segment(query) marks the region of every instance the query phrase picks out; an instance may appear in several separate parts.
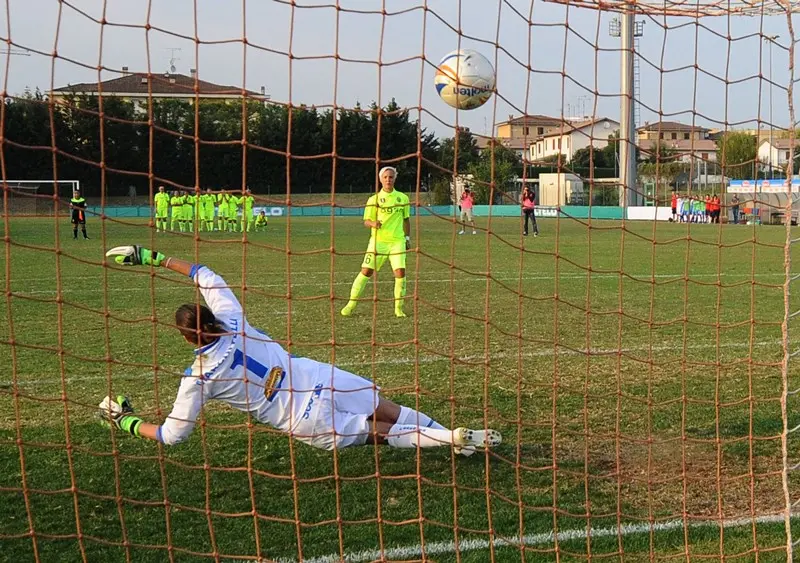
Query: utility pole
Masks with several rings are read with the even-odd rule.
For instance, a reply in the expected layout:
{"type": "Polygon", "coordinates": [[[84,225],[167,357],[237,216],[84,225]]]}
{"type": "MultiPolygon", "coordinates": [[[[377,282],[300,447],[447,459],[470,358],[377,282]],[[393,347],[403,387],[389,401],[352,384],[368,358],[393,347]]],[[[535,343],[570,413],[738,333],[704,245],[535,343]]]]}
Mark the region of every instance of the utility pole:
{"type": "Polygon", "coordinates": [[[626,7],[625,11],[621,13],[620,18],[614,18],[610,23],[609,30],[610,36],[621,37],[620,60],[620,177],[622,191],[621,200],[624,207],[641,205],[642,198],[636,187],[637,170],[636,155],[636,145],[637,141],[635,123],[636,119],[635,110],[634,65],[635,52],[634,46],[635,38],[642,35],[643,29],[640,21],[638,26],[633,11],[630,7],[626,7]]]}

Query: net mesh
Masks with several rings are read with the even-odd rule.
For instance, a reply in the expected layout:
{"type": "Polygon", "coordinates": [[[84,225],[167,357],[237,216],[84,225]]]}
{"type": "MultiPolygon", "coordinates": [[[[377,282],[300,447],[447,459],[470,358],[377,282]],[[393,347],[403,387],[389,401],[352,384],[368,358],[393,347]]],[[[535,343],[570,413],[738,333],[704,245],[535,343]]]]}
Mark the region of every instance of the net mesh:
{"type": "Polygon", "coordinates": [[[5,3],[2,127],[4,323],[0,335],[0,512],[0,552],[10,560],[242,560],[313,561],[432,560],[792,560],[797,493],[797,343],[791,336],[798,309],[792,263],[796,209],[795,152],[794,71],[795,5],[789,2],[344,2],[275,2],[225,6],[186,1],[168,4],[67,3],[36,7],[5,3]],[[160,268],[122,269],[104,260],[105,249],[135,242],[216,270],[240,299],[249,322],[289,351],[373,379],[385,397],[430,415],[447,427],[498,428],[505,443],[465,459],[448,448],[406,450],[374,446],[319,451],[214,400],[205,405],[191,437],[177,448],[102,429],[94,418],[103,395],[128,394],[146,422],[165,420],[192,355],[174,327],[177,305],[202,299],[193,282],[160,268]],[[398,189],[411,197],[411,248],[407,256],[405,318],[394,317],[393,277],[388,265],[370,280],[353,317],[341,316],[368,240],[361,216],[383,165],[398,168],[398,189]],[[456,112],[437,96],[432,77],[441,57],[459,47],[481,51],[497,69],[497,90],[483,108],[456,112]],[[88,201],[85,241],[65,216],[68,197],[56,190],[67,177],[76,179],[88,201]],[[19,179],[45,178],[35,195],[37,218],[18,216],[19,179]],[[223,206],[226,194],[241,197],[253,190],[253,208],[223,206]],[[153,203],[161,185],[172,199],[164,220],[153,203]],[[524,187],[536,193],[536,212],[520,215],[524,187]],[[468,185],[475,194],[474,223],[460,198],[468,185]],[[633,177],[624,173],[626,151],[635,158],[633,177]],[[210,219],[200,196],[214,194],[210,219]],[[621,127],[629,110],[631,136],[621,127]],[[715,220],[713,194],[722,197],[715,220]]]}

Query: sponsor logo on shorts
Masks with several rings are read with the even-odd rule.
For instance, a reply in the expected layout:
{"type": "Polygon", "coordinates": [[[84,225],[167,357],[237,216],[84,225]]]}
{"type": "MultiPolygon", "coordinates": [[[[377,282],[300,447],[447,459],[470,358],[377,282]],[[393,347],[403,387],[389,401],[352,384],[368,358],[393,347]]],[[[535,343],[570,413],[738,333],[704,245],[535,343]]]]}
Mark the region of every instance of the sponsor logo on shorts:
{"type": "Polygon", "coordinates": [[[319,383],[314,387],[314,391],[310,400],[303,414],[302,418],[305,420],[310,418],[310,414],[313,406],[316,399],[320,397],[323,387],[323,383],[319,383]]]}

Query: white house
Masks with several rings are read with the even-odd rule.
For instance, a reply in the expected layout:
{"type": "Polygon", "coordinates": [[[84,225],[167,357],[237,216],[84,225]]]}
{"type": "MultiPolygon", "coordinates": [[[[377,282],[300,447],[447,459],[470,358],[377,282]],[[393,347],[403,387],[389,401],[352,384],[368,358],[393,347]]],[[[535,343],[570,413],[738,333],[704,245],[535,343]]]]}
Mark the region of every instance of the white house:
{"type": "Polygon", "coordinates": [[[494,139],[483,136],[476,136],[476,143],[478,148],[481,152],[493,144],[500,145],[512,151],[523,161],[528,157],[528,147],[530,144],[531,140],[516,138],[501,138],[499,137],[494,139]]]}
{"type": "Polygon", "coordinates": [[[602,148],[608,145],[608,138],[620,127],[618,122],[608,118],[598,118],[572,122],[565,122],[560,130],[542,136],[532,143],[529,148],[529,157],[531,161],[540,161],[545,158],[559,154],[563,155],[565,161],[570,161],[576,151],[591,146],[602,148]]]}
{"type": "MultiPolygon", "coordinates": [[[[780,139],[773,139],[771,144],[769,139],[762,140],[758,148],[757,158],[764,164],[764,168],[768,170],[771,165],[775,170],[775,172],[781,172],[785,170],[790,157],[790,151],[792,139],[784,138],[780,139]]],[[[800,155],[800,139],[794,139],[794,155],[796,159],[800,155]]]]}
{"type": "Polygon", "coordinates": [[[638,140],[639,158],[643,160],[649,158],[656,149],[656,144],[660,144],[663,147],[670,150],[675,156],[675,160],[680,162],[689,163],[696,161],[715,162],[717,159],[717,145],[715,141],[708,139],[695,139],[663,140],[642,139],[638,140]]]}

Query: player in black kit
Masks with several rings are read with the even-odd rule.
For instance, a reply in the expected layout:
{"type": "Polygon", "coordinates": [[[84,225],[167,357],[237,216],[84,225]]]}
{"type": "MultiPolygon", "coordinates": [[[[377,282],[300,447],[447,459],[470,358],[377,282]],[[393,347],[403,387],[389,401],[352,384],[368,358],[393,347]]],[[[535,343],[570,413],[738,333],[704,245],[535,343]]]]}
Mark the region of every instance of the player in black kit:
{"type": "Polygon", "coordinates": [[[72,211],[71,222],[73,226],[73,238],[77,239],[78,226],[80,225],[84,239],[88,239],[86,228],[86,222],[85,211],[87,206],[86,201],[80,194],[78,191],[73,191],[73,196],[70,202],[70,208],[72,211]]]}

